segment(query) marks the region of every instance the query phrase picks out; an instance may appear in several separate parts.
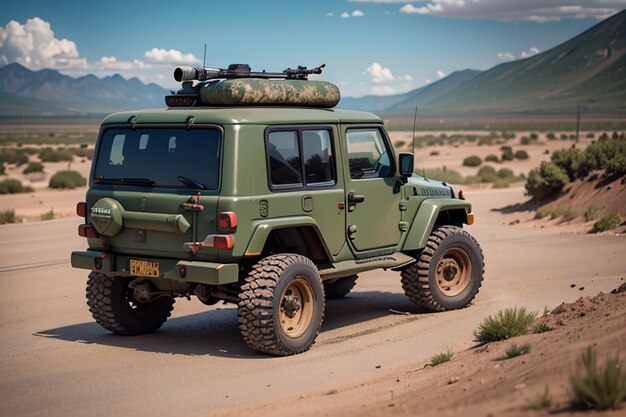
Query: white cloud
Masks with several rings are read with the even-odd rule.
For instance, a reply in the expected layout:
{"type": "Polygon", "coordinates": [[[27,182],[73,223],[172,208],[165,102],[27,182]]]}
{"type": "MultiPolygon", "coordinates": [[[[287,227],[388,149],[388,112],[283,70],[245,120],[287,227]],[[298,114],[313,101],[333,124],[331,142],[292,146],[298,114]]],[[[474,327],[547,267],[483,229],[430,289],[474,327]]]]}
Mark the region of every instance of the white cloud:
{"type": "Polygon", "coordinates": [[[12,20],[4,27],[0,27],[0,64],[4,65],[14,61],[35,70],[43,68],[65,69],[74,68],[84,68],[88,65],[85,59],[81,58],[75,43],[67,39],[57,39],[49,23],[38,17],[35,17],[27,20],[25,24],[12,20]]]}
{"type": "Polygon", "coordinates": [[[522,51],[520,58],[527,58],[537,54],[540,52],[538,48],[534,47],[530,47],[528,51],[522,51]]]}
{"type": "Polygon", "coordinates": [[[445,72],[444,72],[441,70],[437,70],[436,73],[437,77],[440,79],[444,78],[446,76],[445,72]]]}
{"type": "Polygon", "coordinates": [[[386,85],[380,85],[378,86],[374,86],[370,87],[368,91],[370,94],[377,95],[388,95],[395,94],[397,91],[394,87],[386,85]]]}
{"type": "Polygon", "coordinates": [[[350,14],[346,12],[344,12],[339,16],[342,18],[349,18],[350,16],[350,14]]]}
{"type": "Polygon", "coordinates": [[[325,17],[332,17],[335,15],[331,12],[327,12],[329,13],[326,13],[325,17]]]}
{"type": "Polygon", "coordinates": [[[359,10],[356,10],[352,12],[351,16],[354,17],[360,17],[364,16],[364,14],[363,12],[359,10]]]}
{"type": "Polygon", "coordinates": [[[140,69],[150,68],[151,66],[140,60],[135,59],[132,61],[119,61],[116,57],[112,56],[103,56],[96,62],[96,66],[97,70],[107,70],[126,71],[140,69]]]}
{"type": "Polygon", "coordinates": [[[512,53],[508,52],[500,52],[498,53],[497,54],[497,58],[506,61],[511,61],[515,60],[515,56],[512,53]]]}
{"type": "Polygon", "coordinates": [[[370,75],[371,79],[374,83],[382,83],[388,81],[393,81],[395,78],[389,68],[384,67],[380,64],[375,61],[372,65],[366,68],[365,72],[370,75]]]}
{"type": "Polygon", "coordinates": [[[150,50],[145,52],[144,55],[146,58],[154,62],[166,64],[172,64],[179,65],[177,64],[189,65],[198,64],[200,63],[199,59],[195,57],[192,53],[185,54],[177,50],[173,49],[166,50],[158,48],[154,48],[150,50]]]}
{"type": "Polygon", "coordinates": [[[426,84],[430,84],[432,82],[431,79],[426,79],[425,82],[426,84]]]}
{"type": "Polygon", "coordinates": [[[413,79],[412,75],[406,74],[399,78],[402,80],[408,81],[412,81],[413,79]]]}
{"type": "Polygon", "coordinates": [[[508,0],[435,0],[421,1],[421,6],[415,6],[405,0],[394,1],[370,0],[357,0],[362,2],[391,3],[406,3],[400,9],[401,13],[431,15],[445,17],[477,19],[491,19],[505,21],[531,21],[539,23],[543,23],[568,19],[579,19],[588,18],[603,19],[622,10],[626,4],[625,0],[529,0],[524,2],[508,0]]]}

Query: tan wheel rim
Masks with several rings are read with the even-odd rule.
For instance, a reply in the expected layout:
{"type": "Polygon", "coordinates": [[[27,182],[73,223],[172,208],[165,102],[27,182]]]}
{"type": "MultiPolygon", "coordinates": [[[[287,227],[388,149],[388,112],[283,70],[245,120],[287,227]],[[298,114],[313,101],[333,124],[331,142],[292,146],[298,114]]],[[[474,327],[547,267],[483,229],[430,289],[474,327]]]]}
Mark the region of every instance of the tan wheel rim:
{"type": "Polygon", "coordinates": [[[437,265],[436,272],[436,279],[439,290],[445,295],[450,297],[458,295],[467,288],[470,282],[472,270],[472,266],[470,258],[467,252],[460,248],[452,248],[444,252],[437,265]]]}
{"type": "Polygon", "coordinates": [[[283,292],[280,299],[279,321],[283,333],[290,338],[297,338],[303,335],[308,328],[313,316],[313,311],[314,305],[312,288],[306,280],[300,277],[295,277],[287,286],[283,292]]]}

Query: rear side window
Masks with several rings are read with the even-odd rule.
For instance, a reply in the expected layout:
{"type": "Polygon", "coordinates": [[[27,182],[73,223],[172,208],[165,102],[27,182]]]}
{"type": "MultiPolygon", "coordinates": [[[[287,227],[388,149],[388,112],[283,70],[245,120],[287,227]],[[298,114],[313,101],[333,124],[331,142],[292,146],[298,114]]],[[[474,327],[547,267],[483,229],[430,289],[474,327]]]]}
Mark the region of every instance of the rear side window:
{"type": "Polygon", "coordinates": [[[270,187],[275,188],[295,188],[331,185],[335,183],[335,173],[330,131],[325,129],[295,129],[293,130],[279,130],[271,131],[267,134],[266,145],[270,187]]]}

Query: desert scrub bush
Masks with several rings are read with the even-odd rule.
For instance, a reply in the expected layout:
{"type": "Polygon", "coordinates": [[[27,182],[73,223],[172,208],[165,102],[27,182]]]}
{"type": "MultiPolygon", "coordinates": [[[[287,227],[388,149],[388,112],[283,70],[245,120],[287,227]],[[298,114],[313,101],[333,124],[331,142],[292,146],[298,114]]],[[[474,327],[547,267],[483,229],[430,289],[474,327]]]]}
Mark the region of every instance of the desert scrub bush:
{"type": "Polygon", "coordinates": [[[532,349],[531,345],[527,343],[526,344],[518,345],[516,343],[512,343],[505,351],[506,357],[506,359],[508,359],[524,355],[529,353],[532,349]]]}
{"type": "Polygon", "coordinates": [[[552,206],[547,205],[539,208],[536,212],[534,218],[537,219],[542,219],[552,214],[553,210],[552,206]]]}
{"type": "Polygon", "coordinates": [[[597,233],[605,231],[610,230],[616,227],[621,223],[621,219],[618,213],[609,213],[598,220],[594,224],[591,233],[597,233]]]}
{"type": "Polygon", "coordinates": [[[31,187],[22,185],[21,181],[14,179],[8,178],[0,182],[0,194],[7,194],[24,193],[34,191],[31,187]]]}
{"type": "MultiPolygon", "coordinates": [[[[393,143],[396,148],[401,148],[406,145],[406,142],[403,140],[399,140],[393,143]]],[[[80,156],[86,156],[84,155],[77,155],[80,156]]]]}
{"type": "Polygon", "coordinates": [[[0,211],[0,224],[2,224],[17,223],[19,220],[15,213],[16,212],[12,209],[6,209],[0,211]]]}
{"type": "Polygon", "coordinates": [[[515,159],[524,160],[528,159],[529,157],[528,153],[524,150],[519,150],[514,153],[514,157],[515,159]]]}
{"type": "Polygon", "coordinates": [[[28,162],[29,158],[25,151],[21,149],[11,148],[3,148],[0,152],[0,163],[14,164],[18,166],[22,165],[28,162]]]}
{"type": "Polygon", "coordinates": [[[450,361],[454,356],[454,353],[448,350],[448,351],[437,354],[431,357],[430,364],[432,366],[436,366],[443,363],[450,361]]]}
{"type": "Polygon", "coordinates": [[[547,386],[546,387],[544,393],[537,396],[532,399],[528,400],[528,402],[524,408],[528,410],[539,410],[544,409],[550,407],[552,403],[552,399],[547,386]]]}
{"type": "Polygon", "coordinates": [[[588,172],[592,170],[601,169],[606,170],[607,174],[612,175],[621,176],[626,174],[626,138],[614,135],[610,139],[607,135],[603,135],[603,137],[587,147],[584,152],[584,160],[581,166],[588,172]]]}
{"type": "Polygon", "coordinates": [[[603,208],[602,204],[596,202],[592,202],[585,210],[584,212],[584,216],[585,222],[593,221],[596,217],[598,212],[603,208]]]}
{"type": "Polygon", "coordinates": [[[532,333],[536,334],[548,332],[552,330],[554,330],[546,324],[544,323],[539,323],[532,328],[532,333]]]}
{"type": "Polygon", "coordinates": [[[586,138],[590,139],[594,139],[595,137],[595,133],[593,132],[589,132],[586,134],[586,138]]]}
{"type": "Polygon", "coordinates": [[[49,211],[42,214],[41,213],[40,219],[43,221],[51,220],[55,218],[55,214],[52,208],[49,211]]]}
{"type": "Polygon", "coordinates": [[[551,141],[556,140],[556,136],[555,134],[550,132],[551,133],[547,133],[546,138],[551,141]]]}
{"type": "Polygon", "coordinates": [[[497,179],[497,177],[496,170],[492,167],[487,165],[480,168],[477,175],[480,182],[486,183],[493,182],[497,179]]]}
{"type": "Polygon", "coordinates": [[[66,170],[58,172],[52,176],[49,182],[49,188],[69,189],[73,189],[77,187],[83,186],[86,184],[86,180],[79,172],[71,170],[66,170]]]}
{"type": "Polygon", "coordinates": [[[498,170],[496,174],[498,178],[503,179],[512,179],[515,177],[514,173],[511,169],[507,168],[502,168],[498,170]]]}
{"type": "Polygon", "coordinates": [[[543,161],[538,168],[531,170],[528,176],[525,186],[527,193],[531,196],[538,199],[549,197],[558,193],[570,182],[568,175],[562,168],[551,162],[543,161]]]}
{"type": "Polygon", "coordinates": [[[333,395],[334,395],[338,393],[338,390],[336,389],[331,389],[327,391],[322,394],[326,396],[333,395]]]}
{"type": "MultiPolygon", "coordinates": [[[[81,158],[85,158],[89,160],[93,160],[93,149],[90,149],[81,147],[79,148],[70,148],[69,151],[74,155],[81,158]]],[[[402,145],[396,145],[399,147],[403,146],[405,142],[401,141],[397,141],[402,143],[402,145]]]]}
{"type": "Polygon", "coordinates": [[[570,148],[566,149],[562,149],[554,151],[551,156],[551,161],[556,165],[562,168],[567,174],[571,180],[587,175],[588,169],[583,167],[585,166],[584,161],[585,157],[581,150],[574,148],[570,148]]]}
{"type": "Polygon", "coordinates": [[[493,182],[492,188],[495,189],[499,189],[508,188],[510,184],[509,180],[497,179],[497,180],[493,182]]]}
{"type": "Polygon", "coordinates": [[[507,161],[513,161],[514,159],[514,154],[512,150],[503,150],[502,154],[501,155],[501,160],[502,162],[507,161]]]}
{"type": "Polygon", "coordinates": [[[577,363],[577,369],[570,377],[570,381],[572,400],[574,404],[584,408],[591,408],[600,410],[615,409],[619,408],[622,401],[626,400],[626,364],[620,360],[618,356],[607,359],[603,366],[598,366],[596,351],[590,346],[582,354],[577,363]]]}
{"type": "Polygon", "coordinates": [[[454,170],[449,170],[444,167],[443,169],[436,169],[416,170],[416,174],[423,175],[427,178],[441,181],[452,184],[465,184],[466,182],[465,178],[458,172],[454,170]]]}
{"type": "Polygon", "coordinates": [[[530,138],[525,136],[521,138],[520,143],[522,145],[529,145],[534,141],[530,138]]]}
{"type": "Polygon", "coordinates": [[[40,150],[39,155],[39,159],[43,162],[54,162],[69,161],[73,161],[73,153],[69,149],[61,148],[56,150],[48,147],[40,150]]]}
{"type": "Polygon", "coordinates": [[[0,163],[0,175],[5,175],[6,173],[4,163],[0,163]]]}
{"type": "Polygon", "coordinates": [[[482,164],[482,160],[479,156],[473,155],[467,157],[463,159],[463,166],[473,167],[477,167],[481,165],[482,164]]]}
{"type": "Polygon", "coordinates": [[[438,151],[432,151],[431,153],[430,151],[430,156],[439,156],[440,154],[440,152],[438,151]]]}
{"type": "Polygon", "coordinates": [[[474,337],[476,341],[482,344],[506,339],[526,334],[537,315],[537,312],[528,312],[525,307],[515,307],[499,311],[495,316],[488,316],[479,326],[474,332],[474,337]]]}
{"type": "Polygon", "coordinates": [[[25,169],[23,170],[23,174],[27,174],[37,172],[43,172],[44,168],[43,164],[39,162],[35,161],[31,161],[33,162],[29,162],[25,169]]]}
{"type": "Polygon", "coordinates": [[[490,162],[499,162],[499,160],[498,156],[494,155],[495,154],[490,154],[485,157],[485,161],[490,162]]]}

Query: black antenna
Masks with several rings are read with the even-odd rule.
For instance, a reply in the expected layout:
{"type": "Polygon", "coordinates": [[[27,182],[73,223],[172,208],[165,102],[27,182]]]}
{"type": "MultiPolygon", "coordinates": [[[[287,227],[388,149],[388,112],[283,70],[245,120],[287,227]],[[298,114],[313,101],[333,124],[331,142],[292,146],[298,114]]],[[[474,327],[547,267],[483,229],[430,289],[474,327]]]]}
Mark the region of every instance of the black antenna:
{"type": "Polygon", "coordinates": [[[206,42],[204,45],[204,49],[203,64],[203,69],[206,65],[205,66],[206,58],[206,42]]]}
{"type": "Polygon", "coordinates": [[[413,127],[412,144],[412,151],[415,156],[415,140],[416,122],[418,109],[417,105],[415,108],[414,121],[413,127]]]}

